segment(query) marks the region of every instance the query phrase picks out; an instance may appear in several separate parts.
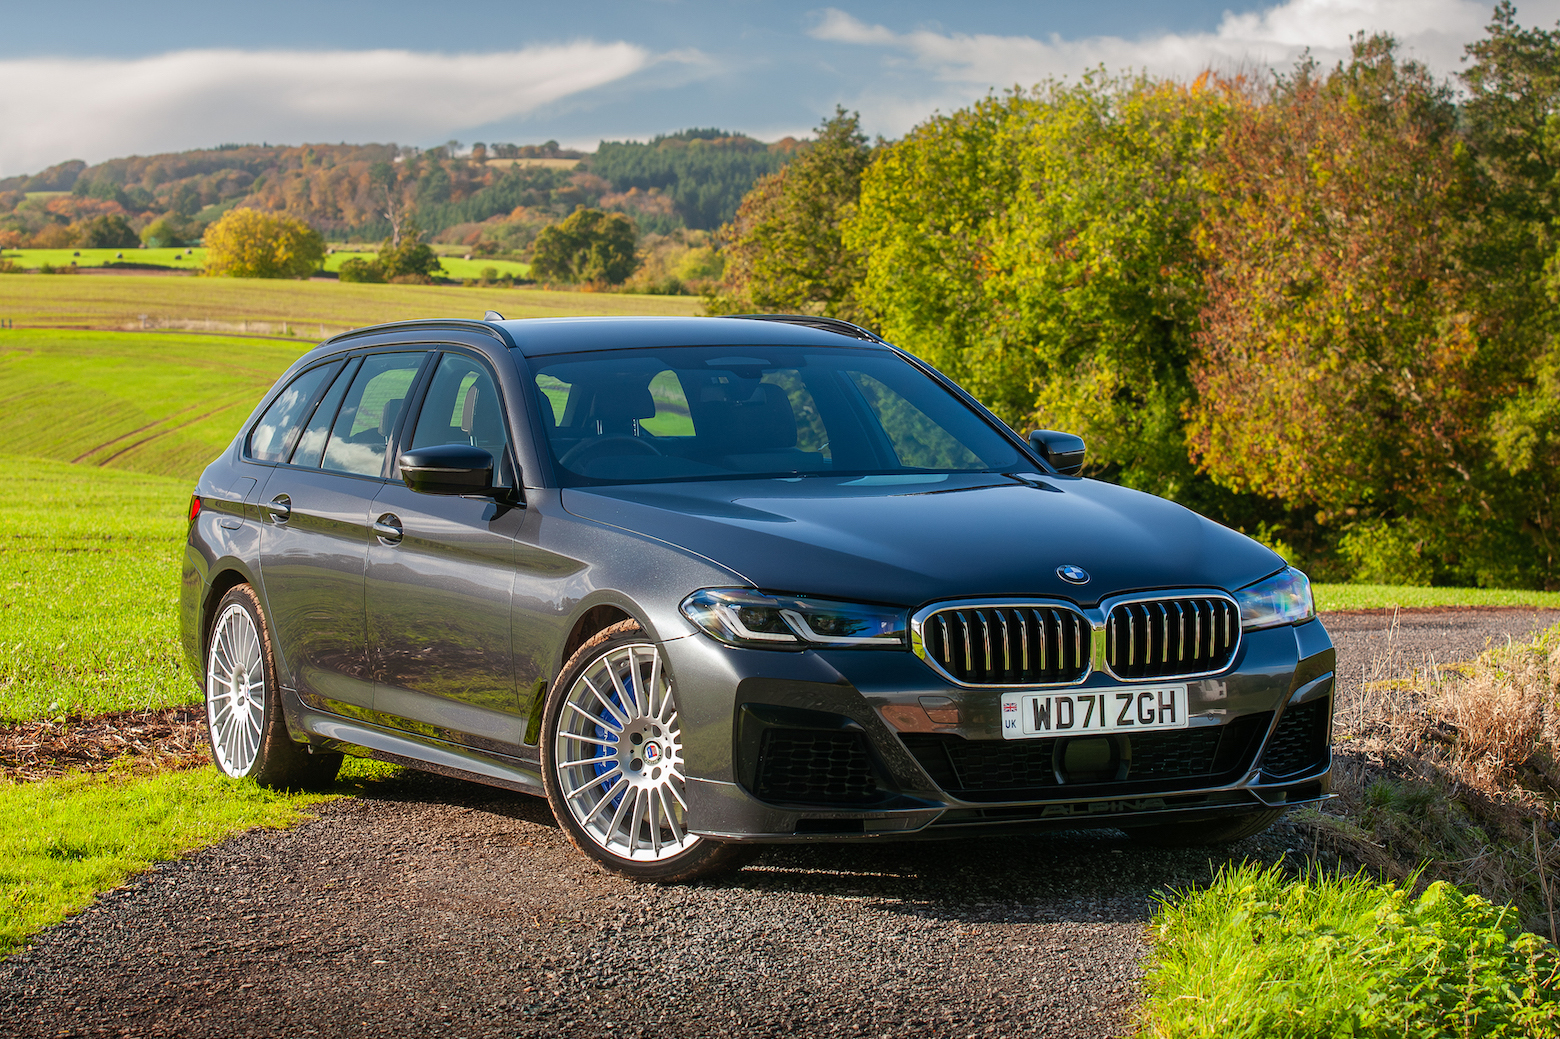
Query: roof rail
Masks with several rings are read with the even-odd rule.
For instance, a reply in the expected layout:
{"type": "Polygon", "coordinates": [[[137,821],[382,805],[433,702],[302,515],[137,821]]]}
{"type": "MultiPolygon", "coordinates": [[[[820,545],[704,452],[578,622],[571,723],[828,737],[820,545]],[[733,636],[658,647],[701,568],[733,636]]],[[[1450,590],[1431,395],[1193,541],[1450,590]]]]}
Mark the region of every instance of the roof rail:
{"type": "Polygon", "coordinates": [[[881,343],[885,342],[881,337],[858,325],[839,319],[813,315],[791,314],[758,314],[736,314],[723,316],[738,319],[754,320],[789,323],[813,327],[857,339],[881,343]]]}
{"type": "Polygon", "coordinates": [[[348,340],[387,332],[414,329],[454,329],[482,333],[500,341],[507,347],[513,348],[513,342],[502,328],[490,322],[461,319],[435,318],[381,323],[348,330],[331,337],[321,345],[335,344],[348,340]]]}

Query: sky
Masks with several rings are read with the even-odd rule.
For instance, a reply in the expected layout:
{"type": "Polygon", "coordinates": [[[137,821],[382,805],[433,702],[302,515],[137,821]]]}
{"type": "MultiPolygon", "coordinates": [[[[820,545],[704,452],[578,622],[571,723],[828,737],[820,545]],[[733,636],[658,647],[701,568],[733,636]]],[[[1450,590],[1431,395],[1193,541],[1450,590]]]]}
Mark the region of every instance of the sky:
{"type": "MultiPolygon", "coordinates": [[[[269,0],[263,5],[212,0],[73,0],[68,7],[0,1],[0,176],[29,173],[70,158],[89,161],[234,143],[388,142],[425,147],[448,142],[560,143],[592,151],[600,140],[639,139],[690,127],[718,127],[768,140],[807,134],[840,105],[861,113],[864,131],[893,139],[938,111],[950,112],[992,91],[1078,75],[1093,67],[1191,78],[1203,69],[1287,68],[1306,50],[1328,65],[1347,55],[1350,33],[1385,30],[1442,76],[1457,72],[1465,44],[1481,37],[1493,5],[1483,0],[1096,0],[836,0],[820,6],[771,0],[576,0],[465,0],[451,5],[405,0],[269,0]]],[[[1517,0],[1518,21],[1552,28],[1560,17],[1560,0],[1517,0]]]]}

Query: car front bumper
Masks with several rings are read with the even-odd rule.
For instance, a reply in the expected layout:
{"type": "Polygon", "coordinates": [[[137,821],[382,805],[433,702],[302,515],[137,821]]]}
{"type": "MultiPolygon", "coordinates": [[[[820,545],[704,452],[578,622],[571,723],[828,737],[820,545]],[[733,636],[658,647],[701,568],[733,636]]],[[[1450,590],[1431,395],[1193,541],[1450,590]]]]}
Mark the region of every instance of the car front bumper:
{"type": "MultiPolygon", "coordinates": [[[[864,651],[783,652],[731,649],[700,635],[670,640],[664,646],[677,683],[687,766],[689,829],[718,840],[771,842],[955,837],[978,833],[1198,821],[1313,802],[1328,797],[1335,651],[1320,621],[1245,633],[1232,665],[1217,676],[1186,681],[1191,728],[1165,736],[1110,737],[1110,773],[1068,769],[1067,743],[1079,739],[1002,740],[1000,689],[956,687],[908,652],[864,651]]],[[[1076,692],[1132,685],[1095,673],[1076,692]]]]}

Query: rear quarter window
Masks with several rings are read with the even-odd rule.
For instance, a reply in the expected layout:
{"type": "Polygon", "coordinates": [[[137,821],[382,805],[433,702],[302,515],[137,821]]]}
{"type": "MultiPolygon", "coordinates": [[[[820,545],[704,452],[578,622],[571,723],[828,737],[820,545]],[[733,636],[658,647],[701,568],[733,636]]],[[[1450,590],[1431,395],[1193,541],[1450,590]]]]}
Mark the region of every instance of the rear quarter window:
{"type": "Polygon", "coordinates": [[[248,443],[248,457],[261,462],[278,463],[286,460],[300,427],[320,393],[341,366],[339,361],[310,369],[296,376],[273,401],[250,432],[248,443]]]}

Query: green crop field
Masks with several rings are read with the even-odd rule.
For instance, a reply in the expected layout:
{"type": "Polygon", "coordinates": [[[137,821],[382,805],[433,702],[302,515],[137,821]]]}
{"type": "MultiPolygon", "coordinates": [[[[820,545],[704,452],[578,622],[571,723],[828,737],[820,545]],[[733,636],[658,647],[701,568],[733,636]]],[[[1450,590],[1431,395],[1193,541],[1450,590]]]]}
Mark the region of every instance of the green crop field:
{"type": "MultiPolygon", "coordinates": [[[[425,318],[479,318],[490,308],[511,318],[630,315],[694,315],[703,306],[699,298],[553,291],[524,288],[354,284],[337,282],[215,278],[138,274],[83,274],[74,276],[0,275],[0,317],[20,326],[134,329],[171,321],[219,323],[226,330],[241,331],[240,322],[289,323],[300,339],[379,322],[425,318]]],[[[0,330],[0,346],[8,333],[0,330]]]]}
{"type": "Polygon", "coordinates": [[[267,388],[311,343],[173,333],[142,333],[20,329],[0,331],[0,441],[9,453],[192,479],[229,441],[267,388]]]}

